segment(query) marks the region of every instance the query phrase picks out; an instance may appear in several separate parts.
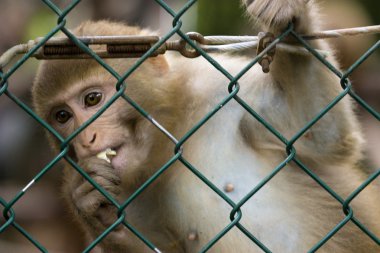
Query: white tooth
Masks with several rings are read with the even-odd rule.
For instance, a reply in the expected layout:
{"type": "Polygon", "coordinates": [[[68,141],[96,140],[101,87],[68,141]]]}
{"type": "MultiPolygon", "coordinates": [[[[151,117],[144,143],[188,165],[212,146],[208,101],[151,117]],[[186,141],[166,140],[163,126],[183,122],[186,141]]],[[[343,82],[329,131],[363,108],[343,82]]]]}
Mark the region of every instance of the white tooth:
{"type": "Polygon", "coordinates": [[[118,155],[117,154],[116,151],[111,149],[112,148],[107,148],[107,149],[101,152],[96,155],[99,159],[102,159],[108,162],[109,163],[111,163],[111,161],[109,157],[114,156],[118,155]]]}

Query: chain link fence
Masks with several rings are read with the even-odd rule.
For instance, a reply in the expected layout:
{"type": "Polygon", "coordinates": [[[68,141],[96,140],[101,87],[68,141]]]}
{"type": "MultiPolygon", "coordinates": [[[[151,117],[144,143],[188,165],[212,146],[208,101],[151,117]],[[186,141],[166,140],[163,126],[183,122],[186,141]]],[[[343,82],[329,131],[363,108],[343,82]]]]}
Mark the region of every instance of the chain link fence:
{"type": "Polygon", "coordinates": [[[0,203],[5,222],[0,225],[0,233],[5,233],[12,227],[29,240],[41,253],[49,251],[31,234],[17,222],[16,213],[13,209],[16,203],[23,201],[23,197],[28,191],[35,184],[61,160],[65,160],[111,202],[119,211],[119,218],[97,238],[89,244],[83,252],[90,252],[105,237],[114,229],[121,224],[125,226],[151,249],[155,252],[160,252],[158,248],[147,238],[129,223],[124,210],[131,203],[150,185],[175,162],[179,161],[231,206],[230,223],[202,248],[200,252],[207,252],[219,240],[233,228],[237,228],[265,252],[272,252],[262,242],[253,235],[255,231],[249,231],[239,222],[242,216],[241,207],[284,168],[286,164],[292,161],[341,204],[345,218],[308,251],[315,252],[349,222],[353,222],[380,247],[380,238],[374,234],[354,216],[350,203],[369,185],[380,175],[380,169],[376,170],[354,191],[347,198],[343,198],[299,160],[296,155],[293,146],[301,136],[346,96],[350,96],[363,108],[376,119],[380,120],[380,114],[353,91],[349,77],[372,53],[380,47],[380,40],[372,47],[346,71],[342,72],[329,63],[321,54],[312,47],[298,34],[294,32],[291,26],[280,35],[249,64],[236,75],[232,75],[214,60],[181,30],[182,23],[181,18],[194,4],[196,0],[189,1],[177,12],[173,11],[164,1],[156,0],[157,4],[173,17],[171,31],[157,41],[126,73],[120,75],[108,65],[65,27],[67,15],[82,1],[78,0],[74,1],[64,9],[59,9],[52,1],[42,0],[57,16],[57,25],[27,53],[6,72],[0,71],[0,98],[6,96],[60,141],[61,152],[52,160],[22,189],[9,201],[4,200],[4,196],[0,196],[0,203]],[[68,137],[63,139],[52,127],[37,116],[32,109],[24,103],[8,89],[9,85],[8,81],[11,76],[51,38],[60,30],[81,49],[93,58],[118,80],[116,85],[117,91],[111,99],[89,120],[68,137]],[[148,180],[131,196],[122,203],[119,203],[87,175],[68,155],[69,144],[78,134],[98,117],[119,98],[124,99],[138,111],[141,115],[154,124],[165,134],[176,143],[173,157],[148,180]],[[124,82],[141,64],[176,33],[202,57],[203,57],[229,80],[228,95],[197,124],[178,141],[163,128],[142,108],[124,93],[126,86],[124,82]],[[342,91],[335,99],[291,138],[287,139],[267,122],[239,96],[238,80],[268,52],[285,37],[291,35],[307,50],[341,80],[342,91]],[[236,101],[255,119],[284,144],[284,149],[289,156],[280,164],[245,196],[237,203],[233,201],[220,189],[216,186],[183,157],[181,147],[201,127],[223,107],[232,100],[236,101]]]}

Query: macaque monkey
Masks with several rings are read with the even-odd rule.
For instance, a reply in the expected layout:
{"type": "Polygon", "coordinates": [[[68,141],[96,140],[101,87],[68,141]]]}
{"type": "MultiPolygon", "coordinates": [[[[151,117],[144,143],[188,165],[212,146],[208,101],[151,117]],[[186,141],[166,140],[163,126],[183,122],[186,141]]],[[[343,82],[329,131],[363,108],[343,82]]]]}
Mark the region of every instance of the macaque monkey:
{"type": "MultiPolygon", "coordinates": [[[[175,145],[168,137],[121,98],[71,141],[73,159],[102,187],[121,204],[159,169],[173,157],[175,145]]],[[[233,208],[182,163],[177,160],[125,209],[126,220],[157,247],[156,252],[179,253],[197,253],[230,223],[230,214],[233,208]]],[[[232,99],[184,143],[182,156],[232,200],[237,203],[287,158],[286,146],[238,103],[232,99]]],[[[307,252],[346,217],[339,202],[326,191],[293,161],[289,161],[279,172],[241,207],[241,225],[273,252],[284,253],[307,252]]],[[[148,58],[126,81],[127,87],[125,93],[145,110],[177,139],[181,138],[228,95],[229,80],[202,57],[191,59],[168,53],[162,56],[148,58]]],[[[288,140],[298,132],[336,97],[342,92],[339,79],[313,56],[277,50],[269,72],[265,74],[257,63],[239,81],[240,88],[238,96],[242,99],[288,140]]],[[[42,63],[34,83],[33,94],[36,111],[61,134],[66,137],[85,122],[115,94],[116,80],[94,60],[54,60],[42,63]]],[[[366,178],[366,174],[357,168],[362,156],[363,139],[350,97],[345,97],[294,143],[295,156],[345,200],[366,178]]],[[[65,169],[63,193],[73,216],[91,240],[96,238],[118,219],[118,209],[68,164],[65,169]]],[[[299,0],[247,0],[243,2],[259,29],[277,35],[293,22],[295,31],[301,34],[310,33],[319,29],[318,22],[321,18],[313,1],[299,0]]],[[[352,221],[351,220],[323,245],[317,252],[358,253],[380,253],[380,247],[356,226],[352,221]]],[[[350,203],[354,216],[378,237],[380,236],[380,193],[371,184],[350,203]]],[[[152,251],[125,226],[120,225],[102,240],[99,246],[103,252],[143,253],[152,251]]],[[[264,252],[237,227],[233,227],[207,252],[223,253],[264,252]]],[[[103,35],[148,35],[150,31],[106,21],[84,22],[73,32],[78,36],[103,35]]],[[[238,56],[215,54],[211,56],[234,76],[253,59],[254,55],[238,56]]],[[[106,59],[107,63],[122,75],[134,63],[136,59],[106,59]]],[[[330,51],[325,41],[310,42],[314,48],[330,51]]],[[[332,52],[326,58],[336,65],[332,52]]],[[[59,143],[53,141],[53,146],[57,148],[59,143]]]]}

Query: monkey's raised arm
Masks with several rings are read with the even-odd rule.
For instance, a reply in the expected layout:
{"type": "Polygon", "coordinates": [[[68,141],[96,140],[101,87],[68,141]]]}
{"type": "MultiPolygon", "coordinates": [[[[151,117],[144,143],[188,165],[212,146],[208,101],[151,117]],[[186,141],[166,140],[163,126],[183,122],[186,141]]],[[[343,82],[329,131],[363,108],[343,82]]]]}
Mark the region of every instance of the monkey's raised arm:
{"type": "Polygon", "coordinates": [[[295,30],[300,33],[305,33],[310,32],[318,27],[318,20],[316,20],[316,12],[318,11],[316,6],[311,6],[313,3],[309,0],[279,0],[275,1],[269,0],[241,0],[247,9],[247,11],[253,20],[257,22],[256,25],[260,26],[264,30],[270,32],[278,33],[284,31],[291,22],[295,25],[295,30]]]}
{"type": "MultiPolygon", "coordinates": [[[[256,99],[265,102],[252,102],[259,114],[289,139],[295,136],[309,122],[325,109],[329,103],[343,91],[338,77],[312,55],[299,55],[281,50],[277,50],[270,66],[270,74],[256,76],[254,83],[262,83],[266,85],[259,85],[261,90],[256,90],[257,95],[256,99]],[[265,98],[259,98],[260,94],[266,94],[265,98]]],[[[299,155],[315,160],[324,159],[333,163],[339,163],[343,160],[350,164],[358,160],[361,155],[360,151],[363,141],[350,99],[346,97],[296,141],[296,148],[299,155]]],[[[277,35],[286,30],[290,23],[293,23],[295,32],[301,35],[318,30],[321,17],[318,8],[313,1],[303,0],[247,0],[243,1],[247,7],[247,11],[260,31],[271,32],[277,35]]],[[[284,144],[274,141],[270,146],[271,137],[260,131],[260,135],[254,130],[246,135],[252,137],[252,142],[259,142],[254,146],[266,146],[283,148],[284,144]]],[[[337,64],[326,41],[317,41],[310,44],[315,48],[330,51],[327,60],[337,67],[337,64]]],[[[246,115],[242,124],[252,122],[251,117],[246,115]]],[[[284,39],[298,42],[290,35],[284,39]]],[[[247,132],[249,127],[243,127],[247,132]]]]}

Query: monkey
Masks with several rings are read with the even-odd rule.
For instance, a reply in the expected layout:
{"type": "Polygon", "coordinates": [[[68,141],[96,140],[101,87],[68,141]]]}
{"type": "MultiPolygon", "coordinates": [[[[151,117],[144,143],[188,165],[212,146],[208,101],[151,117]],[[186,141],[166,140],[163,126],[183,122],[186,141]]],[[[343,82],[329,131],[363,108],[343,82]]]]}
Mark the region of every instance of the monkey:
{"type": "MultiPolygon", "coordinates": [[[[138,253],[153,252],[150,248],[132,232],[132,227],[154,244],[154,252],[189,253],[201,252],[211,242],[207,252],[229,253],[234,252],[264,252],[251,238],[256,238],[271,252],[292,253],[309,251],[346,219],[346,213],[350,212],[376,236],[380,235],[379,210],[380,204],[378,191],[372,183],[349,204],[350,210],[344,209],[342,203],[368,177],[358,167],[363,156],[362,149],[364,142],[352,99],[346,95],[293,143],[290,148],[270,131],[235,99],[220,104],[230,94],[228,88],[231,81],[202,57],[188,59],[171,52],[148,59],[127,78],[124,94],[141,107],[177,140],[186,138],[179,150],[169,137],[136,110],[132,103],[120,97],[92,123],[82,130],[71,142],[71,156],[77,164],[121,205],[130,197],[134,199],[121,211],[68,164],[64,168],[63,183],[63,195],[72,216],[90,240],[94,240],[125,214],[124,220],[130,227],[120,224],[102,239],[98,246],[102,252],[113,253],[123,252],[138,253]],[[330,194],[310,175],[310,170],[341,197],[330,194]],[[218,111],[188,137],[184,137],[217,106],[218,111]],[[166,168],[137,196],[136,191],[162,168],[166,168]],[[219,193],[224,191],[229,200],[223,199],[219,193]],[[103,152],[107,159],[100,159],[97,155],[103,152]],[[213,240],[223,231],[227,231],[221,238],[213,240]],[[104,153],[108,148],[114,153],[104,153]],[[243,200],[254,190],[249,199],[243,200]]],[[[277,50],[269,72],[265,74],[257,63],[238,80],[239,89],[236,95],[288,141],[344,91],[337,76],[313,56],[277,50]]],[[[59,133],[65,138],[97,112],[116,92],[117,80],[93,59],[49,60],[41,63],[33,85],[32,94],[35,111],[59,133]]],[[[321,18],[315,1],[297,0],[243,0],[242,4],[258,29],[278,35],[292,23],[297,34],[306,34],[318,30],[321,18]]],[[[380,246],[350,220],[319,248],[318,252],[358,253],[379,252],[380,246]]],[[[86,21],[73,31],[76,36],[107,35],[152,35],[149,30],[108,21],[86,21]]],[[[253,55],[212,54],[213,59],[234,76],[252,61],[253,55]]],[[[117,73],[124,74],[133,64],[136,59],[104,59],[117,73]]],[[[314,48],[329,51],[329,44],[325,41],[309,42],[314,48]]],[[[326,55],[328,61],[337,66],[333,53],[326,55]]],[[[59,150],[59,142],[50,138],[54,149],[59,150]]]]}

